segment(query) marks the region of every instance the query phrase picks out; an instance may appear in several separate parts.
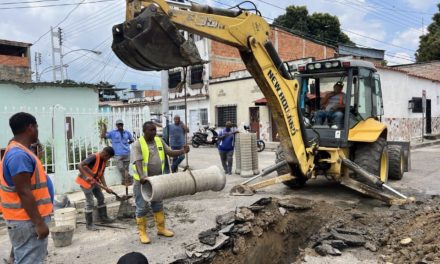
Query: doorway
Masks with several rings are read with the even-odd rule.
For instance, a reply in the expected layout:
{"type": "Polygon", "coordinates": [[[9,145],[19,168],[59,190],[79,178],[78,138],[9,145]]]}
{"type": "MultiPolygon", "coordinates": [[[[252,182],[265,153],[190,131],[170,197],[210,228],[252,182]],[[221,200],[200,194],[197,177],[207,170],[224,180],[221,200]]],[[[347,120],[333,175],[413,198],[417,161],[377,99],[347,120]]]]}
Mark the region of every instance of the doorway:
{"type": "Polygon", "coordinates": [[[250,124],[250,130],[258,135],[257,136],[258,140],[260,137],[260,122],[259,111],[259,107],[249,107],[250,119],[249,126],[250,124]]]}

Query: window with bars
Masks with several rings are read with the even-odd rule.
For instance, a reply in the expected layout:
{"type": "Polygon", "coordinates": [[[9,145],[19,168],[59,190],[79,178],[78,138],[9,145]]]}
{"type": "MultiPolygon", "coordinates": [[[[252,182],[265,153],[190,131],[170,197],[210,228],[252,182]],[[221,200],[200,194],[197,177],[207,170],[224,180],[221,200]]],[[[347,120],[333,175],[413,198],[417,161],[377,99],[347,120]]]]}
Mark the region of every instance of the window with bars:
{"type": "Polygon", "coordinates": [[[168,73],[169,77],[169,88],[173,88],[177,87],[177,86],[182,80],[181,71],[178,71],[174,72],[170,72],[168,73]]]}
{"type": "Polygon", "coordinates": [[[203,83],[203,69],[204,71],[203,65],[199,65],[191,67],[191,84],[203,83]]]}
{"type": "Polygon", "coordinates": [[[235,106],[219,106],[221,107],[217,107],[217,126],[222,127],[224,127],[227,121],[233,122],[232,123],[233,125],[237,124],[237,107],[235,106]]]}
{"type": "Polygon", "coordinates": [[[199,110],[199,114],[200,124],[204,126],[208,125],[208,112],[206,108],[204,108],[199,110]]]}

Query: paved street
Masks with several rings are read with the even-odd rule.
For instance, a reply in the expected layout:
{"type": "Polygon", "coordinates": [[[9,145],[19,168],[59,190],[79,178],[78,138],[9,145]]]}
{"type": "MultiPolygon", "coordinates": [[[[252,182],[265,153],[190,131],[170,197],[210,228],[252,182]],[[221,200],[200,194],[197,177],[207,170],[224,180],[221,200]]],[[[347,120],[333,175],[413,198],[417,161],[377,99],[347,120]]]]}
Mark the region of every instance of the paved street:
{"type": "MultiPolygon", "coordinates": [[[[233,175],[227,178],[227,186],[221,193],[208,192],[172,199],[165,202],[169,217],[168,224],[177,235],[172,238],[157,237],[152,227],[149,231],[152,241],[152,245],[141,245],[138,241],[138,235],[133,221],[125,222],[119,225],[127,229],[107,229],[95,232],[93,236],[86,232],[84,226],[80,224],[74,235],[73,245],[63,248],[54,248],[50,238],[49,245],[49,263],[83,263],[106,264],[111,263],[120,256],[130,251],[139,251],[148,256],[152,263],[169,263],[185,253],[182,246],[197,241],[197,234],[215,226],[215,216],[233,210],[238,206],[247,205],[262,197],[273,196],[293,195],[316,200],[326,200],[333,203],[359,203],[369,207],[381,206],[379,202],[365,197],[325,179],[311,180],[303,190],[291,190],[281,184],[260,190],[257,195],[250,197],[233,197],[228,194],[231,187],[244,180],[239,176],[233,175]]],[[[416,193],[440,194],[440,161],[440,146],[434,146],[412,151],[412,171],[404,176],[403,180],[399,182],[391,182],[391,186],[396,186],[405,193],[418,194],[416,193]]],[[[220,161],[216,149],[212,148],[190,149],[189,164],[194,169],[199,169],[214,165],[220,166],[220,161]]],[[[9,248],[9,240],[4,228],[0,234],[0,258],[6,258],[9,248]]],[[[264,152],[259,154],[260,169],[274,163],[275,152],[264,152]]],[[[356,259],[355,255],[348,254],[347,257],[356,259]]],[[[363,260],[357,260],[351,263],[361,263],[363,260]]],[[[371,258],[369,254],[362,258],[371,258]]]]}

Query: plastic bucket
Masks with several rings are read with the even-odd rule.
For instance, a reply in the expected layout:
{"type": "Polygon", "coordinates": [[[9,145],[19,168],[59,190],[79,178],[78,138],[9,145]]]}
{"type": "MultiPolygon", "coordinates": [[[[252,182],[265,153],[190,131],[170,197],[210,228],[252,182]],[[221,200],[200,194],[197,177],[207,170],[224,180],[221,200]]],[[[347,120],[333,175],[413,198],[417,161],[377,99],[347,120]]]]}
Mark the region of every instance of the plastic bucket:
{"type": "Polygon", "coordinates": [[[56,227],[61,226],[72,226],[75,230],[76,226],[76,217],[77,213],[75,208],[71,207],[67,208],[64,208],[55,210],[54,215],[54,219],[56,227]]]}
{"type": "Polygon", "coordinates": [[[55,247],[63,247],[71,245],[74,231],[74,227],[72,226],[57,226],[55,227],[50,229],[52,237],[54,244],[55,247]]]}

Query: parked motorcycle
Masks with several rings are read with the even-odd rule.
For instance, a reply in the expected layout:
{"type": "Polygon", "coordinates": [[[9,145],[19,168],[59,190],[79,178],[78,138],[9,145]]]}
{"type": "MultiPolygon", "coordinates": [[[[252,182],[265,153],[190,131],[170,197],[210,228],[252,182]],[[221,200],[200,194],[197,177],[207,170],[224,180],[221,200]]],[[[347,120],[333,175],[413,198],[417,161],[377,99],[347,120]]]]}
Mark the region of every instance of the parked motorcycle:
{"type": "Polygon", "coordinates": [[[206,126],[193,134],[192,141],[192,147],[197,148],[201,145],[214,145],[216,146],[218,142],[218,134],[215,130],[215,127],[212,127],[206,126]]]}
{"type": "MultiPolygon", "coordinates": [[[[257,151],[260,152],[264,151],[265,147],[265,142],[263,140],[259,139],[256,140],[257,146],[257,151]]],[[[251,131],[249,126],[244,126],[244,129],[249,132],[253,132],[251,131]]]]}

